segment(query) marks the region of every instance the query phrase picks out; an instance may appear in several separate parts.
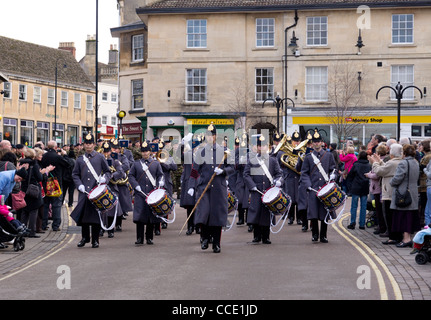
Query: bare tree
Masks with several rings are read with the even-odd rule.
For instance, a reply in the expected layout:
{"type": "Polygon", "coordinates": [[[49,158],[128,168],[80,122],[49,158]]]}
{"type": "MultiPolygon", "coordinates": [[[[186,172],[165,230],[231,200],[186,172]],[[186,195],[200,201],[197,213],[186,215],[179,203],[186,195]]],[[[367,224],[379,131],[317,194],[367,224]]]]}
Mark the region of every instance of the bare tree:
{"type": "MultiPolygon", "coordinates": [[[[360,92],[360,83],[358,79],[359,75],[357,69],[354,69],[354,65],[351,60],[350,61],[337,62],[333,67],[328,78],[328,101],[332,104],[325,113],[329,123],[333,125],[335,135],[339,141],[353,135],[359,131],[365,119],[369,112],[363,110],[360,107],[363,100],[363,96],[360,92]]],[[[361,78],[364,77],[363,73],[360,74],[361,78]]]]}

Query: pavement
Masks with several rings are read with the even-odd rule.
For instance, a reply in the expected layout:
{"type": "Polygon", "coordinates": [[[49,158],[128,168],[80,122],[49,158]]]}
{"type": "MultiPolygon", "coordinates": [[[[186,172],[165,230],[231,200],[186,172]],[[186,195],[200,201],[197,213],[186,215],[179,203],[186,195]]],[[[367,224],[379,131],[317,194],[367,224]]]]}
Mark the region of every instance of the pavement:
{"type": "MultiPolygon", "coordinates": [[[[431,262],[424,265],[418,265],[415,261],[415,254],[410,254],[412,248],[398,248],[393,245],[385,245],[381,243],[388,238],[382,238],[377,235],[373,234],[375,228],[349,230],[346,227],[350,220],[348,216],[340,221],[339,227],[342,231],[362,243],[364,248],[370,252],[378,258],[390,272],[397,283],[399,287],[403,300],[431,300],[431,262]]],[[[25,249],[21,251],[15,252],[12,245],[5,249],[0,250],[0,276],[7,276],[23,268],[29,268],[35,261],[48,258],[51,254],[64,245],[69,235],[74,234],[80,234],[80,228],[75,226],[73,222],[68,218],[72,208],[65,205],[62,208],[62,223],[59,231],[53,231],[49,229],[43,234],[39,234],[41,238],[26,238],[25,249]]],[[[185,213],[181,214],[183,209],[177,205],[177,209],[178,216],[184,217],[185,213]]],[[[346,212],[350,207],[350,197],[346,205],[346,212]]]]}

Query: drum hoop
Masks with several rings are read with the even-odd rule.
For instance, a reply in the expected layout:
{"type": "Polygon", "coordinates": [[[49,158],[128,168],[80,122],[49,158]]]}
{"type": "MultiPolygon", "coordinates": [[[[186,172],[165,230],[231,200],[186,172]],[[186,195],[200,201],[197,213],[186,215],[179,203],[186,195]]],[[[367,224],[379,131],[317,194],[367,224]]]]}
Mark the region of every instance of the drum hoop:
{"type": "Polygon", "coordinates": [[[276,188],[280,190],[282,192],[284,191],[280,188],[275,186],[272,187],[267,188],[265,191],[264,190],[262,197],[261,195],[261,199],[262,203],[266,203],[268,202],[264,202],[263,199],[266,193],[271,189],[276,188]]]}
{"type": "Polygon", "coordinates": [[[337,187],[339,188],[339,187],[335,182],[331,181],[326,183],[317,190],[316,196],[320,198],[320,197],[325,196],[329,194],[330,194],[331,191],[333,191],[333,189],[330,189],[328,193],[320,195],[319,194],[323,188],[330,184],[332,184],[337,187]]]}

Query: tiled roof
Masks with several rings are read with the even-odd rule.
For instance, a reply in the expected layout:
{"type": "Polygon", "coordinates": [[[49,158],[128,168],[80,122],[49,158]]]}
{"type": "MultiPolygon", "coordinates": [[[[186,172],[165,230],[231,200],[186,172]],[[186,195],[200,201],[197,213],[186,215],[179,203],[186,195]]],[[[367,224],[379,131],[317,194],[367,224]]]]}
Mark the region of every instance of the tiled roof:
{"type": "Polygon", "coordinates": [[[395,7],[408,6],[431,6],[431,1],[427,0],[159,0],[149,5],[137,9],[138,14],[186,11],[191,12],[194,10],[224,11],[241,10],[272,10],[276,9],[283,10],[288,10],[310,8],[327,8],[350,7],[356,7],[360,5],[369,5],[370,7],[381,6],[391,6],[395,7]]]}
{"type": "Polygon", "coordinates": [[[79,64],[70,52],[17,40],[0,36],[0,71],[8,76],[13,75],[27,77],[47,81],[55,82],[55,71],[56,61],[58,68],[58,83],[94,89],[94,86],[79,64]],[[65,63],[68,68],[62,68],[65,63]]]}

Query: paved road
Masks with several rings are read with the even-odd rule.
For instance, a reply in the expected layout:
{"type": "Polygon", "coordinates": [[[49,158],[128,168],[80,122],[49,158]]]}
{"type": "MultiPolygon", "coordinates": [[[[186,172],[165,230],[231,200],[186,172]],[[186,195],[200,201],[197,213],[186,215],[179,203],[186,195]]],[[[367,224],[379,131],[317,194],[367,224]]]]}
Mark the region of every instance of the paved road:
{"type": "Polygon", "coordinates": [[[345,228],[349,219],[347,214],[337,223],[328,227],[329,244],[311,243],[311,231],[304,233],[298,225],[285,225],[281,232],[271,235],[272,245],[250,244],[252,236],[245,226],[234,226],[222,235],[222,253],[214,254],[211,249],[201,250],[198,235],[178,234],[185,220],[184,209],[177,208],[176,220],[159,236],[155,236],[153,245],[135,246],[135,227],[130,216],[123,223],[123,232],[115,234],[114,239],[102,238],[99,249],[75,247],[80,238],[79,228],[69,224],[68,215],[69,208],[64,207],[62,231],[44,233],[40,239],[27,239],[25,250],[16,253],[10,248],[0,251],[0,294],[11,299],[114,299],[233,300],[301,300],[305,299],[382,300],[427,300],[431,299],[431,264],[417,265],[409,250],[381,244],[381,239],[372,233],[373,229],[351,231],[345,228]],[[69,285],[71,289],[58,289],[69,285]]]}

